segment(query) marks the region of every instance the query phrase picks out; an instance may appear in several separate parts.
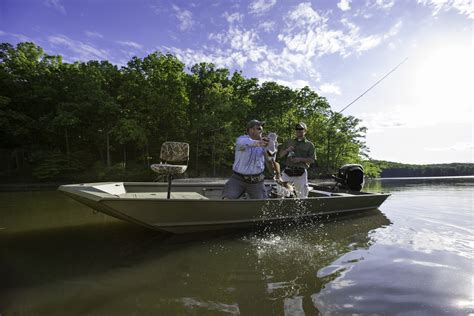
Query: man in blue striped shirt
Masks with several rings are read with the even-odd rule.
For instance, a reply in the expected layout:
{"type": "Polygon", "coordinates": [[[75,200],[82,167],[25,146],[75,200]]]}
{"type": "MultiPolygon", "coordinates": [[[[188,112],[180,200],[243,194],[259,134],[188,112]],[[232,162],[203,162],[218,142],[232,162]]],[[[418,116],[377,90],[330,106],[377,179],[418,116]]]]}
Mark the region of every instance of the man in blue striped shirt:
{"type": "Polygon", "coordinates": [[[245,193],[247,193],[251,199],[263,199],[266,197],[264,184],[265,152],[268,141],[267,137],[262,137],[264,122],[256,120],[252,120],[247,123],[247,134],[237,138],[235,148],[235,158],[233,166],[233,174],[224,186],[223,195],[223,199],[237,199],[245,193]]]}

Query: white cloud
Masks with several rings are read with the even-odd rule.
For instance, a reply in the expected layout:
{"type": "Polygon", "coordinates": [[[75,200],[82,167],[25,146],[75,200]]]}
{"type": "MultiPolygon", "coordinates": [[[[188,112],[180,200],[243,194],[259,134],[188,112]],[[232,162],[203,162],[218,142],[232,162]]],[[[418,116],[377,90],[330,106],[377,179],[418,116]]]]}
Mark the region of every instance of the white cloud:
{"type": "Polygon", "coordinates": [[[228,22],[229,23],[231,24],[235,22],[241,22],[243,19],[243,15],[237,12],[232,14],[229,14],[227,11],[226,13],[225,11],[224,16],[228,22]]]}
{"type": "Polygon", "coordinates": [[[422,4],[422,5],[431,7],[433,11],[433,15],[437,15],[441,11],[447,11],[453,9],[459,11],[460,14],[466,15],[469,19],[474,19],[474,5],[472,0],[417,0],[417,2],[422,4]]]}
{"type": "Polygon", "coordinates": [[[258,44],[259,38],[258,34],[253,30],[244,30],[237,27],[231,25],[227,31],[223,33],[212,33],[209,35],[209,39],[216,40],[220,44],[228,44],[232,50],[239,51],[247,56],[249,60],[254,62],[258,61],[262,59],[267,49],[267,47],[258,44]]]}
{"type": "Polygon", "coordinates": [[[350,10],[350,4],[351,0],[341,0],[337,5],[342,11],[346,11],[350,10]]]}
{"type": "Polygon", "coordinates": [[[201,50],[186,49],[182,49],[174,47],[170,47],[172,48],[167,48],[171,53],[175,54],[177,58],[186,64],[186,65],[191,66],[197,63],[205,62],[208,63],[212,63],[218,67],[232,68],[237,65],[241,68],[244,66],[248,59],[244,54],[240,52],[236,52],[229,49],[224,50],[220,49],[217,49],[211,52],[205,52],[201,50]]]}
{"type": "Polygon", "coordinates": [[[282,52],[277,52],[270,50],[265,53],[265,58],[256,65],[256,70],[261,76],[270,77],[280,77],[291,78],[297,75],[304,74],[315,81],[320,81],[320,74],[315,70],[311,61],[302,54],[292,52],[285,47],[282,52]]]}
{"type": "Polygon", "coordinates": [[[252,14],[260,15],[269,10],[275,5],[277,1],[275,0],[255,0],[250,3],[249,8],[249,12],[252,14]]]}
{"type": "Polygon", "coordinates": [[[321,93],[322,94],[330,94],[341,95],[341,88],[337,85],[333,83],[325,83],[319,86],[319,90],[321,93]]]}
{"type": "Polygon", "coordinates": [[[178,6],[174,5],[172,7],[175,12],[175,15],[179,22],[179,29],[182,31],[186,31],[191,29],[195,23],[193,19],[192,14],[190,11],[184,9],[180,9],[178,6]]]}
{"type": "Polygon", "coordinates": [[[106,60],[110,59],[107,51],[91,46],[93,45],[86,44],[82,42],[73,40],[68,37],[64,35],[55,35],[50,37],[49,35],[48,40],[51,44],[64,47],[70,50],[74,54],[70,57],[74,60],[80,60],[85,61],[98,59],[101,60],[106,60]]]}
{"type": "Polygon", "coordinates": [[[356,51],[360,53],[371,49],[377,46],[381,43],[382,39],[381,37],[376,35],[371,35],[373,36],[363,37],[365,38],[360,38],[359,43],[356,48],[356,51]]]}
{"type": "Polygon", "coordinates": [[[262,30],[268,33],[274,30],[275,28],[276,23],[272,21],[265,21],[267,22],[263,22],[257,27],[260,29],[264,29],[262,30]]]}
{"type": "Polygon", "coordinates": [[[60,12],[61,14],[66,15],[66,11],[63,5],[62,5],[60,0],[45,0],[43,3],[45,6],[50,7],[60,12]]]}
{"type": "Polygon", "coordinates": [[[323,19],[316,10],[313,10],[311,3],[307,2],[303,3],[300,3],[294,10],[290,11],[287,17],[287,24],[291,26],[292,28],[310,26],[314,26],[315,24],[323,21],[323,19]]]}
{"type": "Polygon", "coordinates": [[[127,46],[132,48],[141,50],[143,47],[143,46],[135,42],[131,41],[118,41],[116,42],[120,44],[120,45],[127,46]]]}
{"type": "Polygon", "coordinates": [[[90,37],[91,38],[103,38],[103,35],[97,32],[87,31],[85,31],[86,36],[90,37]]]}
{"type": "Polygon", "coordinates": [[[397,34],[401,26],[401,22],[399,22],[386,33],[375,34],[363,36],[358,26],[346,19],[342,19],[341,22],[344,27],[343,29],[334,29],[329,26],[328,19],[324,17],[311,7],[311,3],[301,3],[285,17],[286,27],[278,36],[278,39],[284,43],[289,50],[302,54],[309,58],[331,54],[337,54],[346,57],[354,53],[361,53],[377,46],[384,41],[397,34]]]}
{"type": "Polygon", "coordinates": [[[375,4],[376,6],[377,7],[382,9],[387,10],[391,9],[394,5],[395,4],[395,0],[376,0],[375,4]]]}
{"type": "Polygon", "coordinates": [[[12,33],[1,31],[0,32],[0,36],[10,36],[17,39],[21,42],[35,42],[35,40],[27,36],[22,34],[12,33]]]}

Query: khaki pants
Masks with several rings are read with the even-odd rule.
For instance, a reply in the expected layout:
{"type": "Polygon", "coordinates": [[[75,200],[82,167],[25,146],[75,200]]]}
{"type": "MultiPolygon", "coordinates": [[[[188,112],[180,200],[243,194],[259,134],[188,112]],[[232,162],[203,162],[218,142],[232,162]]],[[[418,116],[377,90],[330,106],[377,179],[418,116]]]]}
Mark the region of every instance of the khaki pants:
{"type": "Polygon", "coordinates": [[[303,174],[300,176],[289,176],[284,172],[282,172],[282,180],[285,181],[293,182],[298,199],[299,198],[307,198],[309,193],[309,189],[307,171],[306,169],[303,174]]]}

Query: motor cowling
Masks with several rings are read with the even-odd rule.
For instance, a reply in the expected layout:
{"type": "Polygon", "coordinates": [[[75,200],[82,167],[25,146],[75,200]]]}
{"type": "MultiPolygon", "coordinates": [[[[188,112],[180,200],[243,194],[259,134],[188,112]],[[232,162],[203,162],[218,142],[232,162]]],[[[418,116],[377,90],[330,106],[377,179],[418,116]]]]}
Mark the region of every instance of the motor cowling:
{"type": "Polygon", "coordinates": [[[364,170],[362,166],[358,164],[346,164],[341,167],[338,171],[337,176],[334,177],[336,181],[340,184],[340,188],[344,189],[348,189],[354,191],[361,191],[364,181],[364,170]]]}

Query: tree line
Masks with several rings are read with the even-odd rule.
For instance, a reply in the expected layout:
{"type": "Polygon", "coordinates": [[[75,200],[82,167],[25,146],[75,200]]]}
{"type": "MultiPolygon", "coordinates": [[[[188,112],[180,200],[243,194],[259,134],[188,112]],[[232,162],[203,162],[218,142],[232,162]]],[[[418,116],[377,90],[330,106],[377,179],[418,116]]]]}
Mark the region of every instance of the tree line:
{"type": "Polygon", "coordinates": [[[379,176],[383,178],[396,177],[428,177],[451,176],[463,176],[474,175],[474,163],[460,163],[438,164],[414,165],[416,164],[405,164],[394,162],[376,160],[372,160],[371,163],[379,169],[379,176]]]}
{"type": "Polygon", "coordinates": [[[22,42],[14,46],[8,43],[0,43],[0,157],[0,178],[6,180],[112,180],[120,177],[132,180],[148,180],[153,176],[148,167],[152,163],[158,162],[161,143],[168,140],[189,142],[191,150],[187,176],[224,176],[230,173],[234,155],[233,148],[235,138],[244,133],[246,122],[253,118],[266,121],[266,131],[277,132],[281,142],[293,136],[293,126],[303,120],[308,126],[308,137],[316,146],[318,162],[310,171],[311,177],[332,175],[344,163],[363,163],[369,173],[378,172],[368,160],[368,149],[365,144],[365,129],[357,117],[343,115],[332,111],[327,99],[309,88],[293,89],[275,82],[261,82],[255,78],[247,78],[240,72],[217,67],[211,63],[198,63],[189,68],[174,55],[155,52],[143,58],[133,57],[121,68],[107,61],[64,62],[61,56],[46,54],[42,48],[31,42],[22,42]]]}

